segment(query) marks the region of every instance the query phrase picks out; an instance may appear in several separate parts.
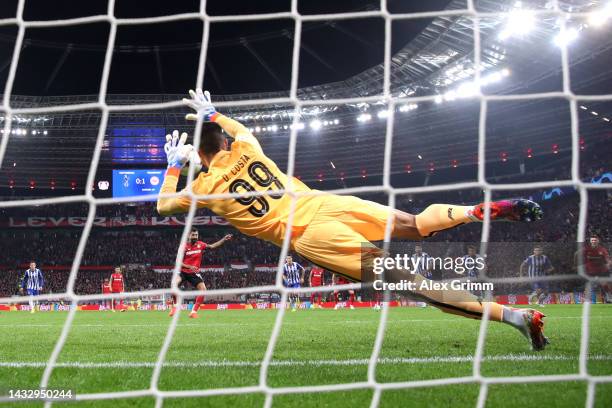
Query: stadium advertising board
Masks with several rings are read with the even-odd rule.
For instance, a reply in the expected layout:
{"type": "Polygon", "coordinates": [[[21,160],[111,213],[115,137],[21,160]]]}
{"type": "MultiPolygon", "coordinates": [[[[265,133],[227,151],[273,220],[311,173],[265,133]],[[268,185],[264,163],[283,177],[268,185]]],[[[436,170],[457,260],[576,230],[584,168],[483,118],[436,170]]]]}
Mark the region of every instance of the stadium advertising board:
{"type": "MultiPolygon", "coordinates": [[[[183,226],[185,225],[184,217],[146,217],[126,216],[124,217],[94,217],[93,225],[97,227],[104,227],[113,228],[138,226],[147,227],[160,227],[183,226]]],[[[48,228],[83,227],[87,221],[87,217],[34,217],[20,218],[10,217],[5,221],[0,221],[0,227],[13,228],[48,228]]],[[[195,216],[191,225],[198,226],[226,226],[230,224],[224,218],[217,216],[195,216]]]]}

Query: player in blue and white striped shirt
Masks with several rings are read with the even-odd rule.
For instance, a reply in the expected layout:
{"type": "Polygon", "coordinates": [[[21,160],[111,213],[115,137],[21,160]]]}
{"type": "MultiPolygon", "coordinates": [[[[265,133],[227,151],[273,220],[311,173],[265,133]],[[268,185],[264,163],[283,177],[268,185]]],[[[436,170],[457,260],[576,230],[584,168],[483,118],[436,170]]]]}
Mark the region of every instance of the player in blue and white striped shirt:
{"type": "Polygon", "coordinates": [[[415,253],[411,255],[413,265],[416,267],[414,273],[417,273],[428,279],[433,279],[432,266],[432,259],[427,253],[423,251],[422,245],[417,244],[415,247],[415,253]]]}
{"type": "Polygon", "coordinates": [[[537,279],[553,272],[554,268],[550,260],[543,252],[542,246],[535,246],[533,252],[533,254],[528,256],[522,263],[520,267],[520,276],[524,276],[526,271],[528,278],[536,280],[532,286],[534,291],[530,298],[530,303],[534,298],[537,299],[537,304],[542,305],[542,302],[546,296],[546,284],[542,282],[538,282],[537,279]]]}
{"type": "MultiPolygon", "coordinates": [[[[427,279],[433,279],[432,266],[432,259],[427,253],[423,251],[422,245],[418,244],[415,247],[415,253],[411,255],[411,261],[414,268],[413,272],[421,275],[427,279]]],[[[425,307],[428,305],[424,302],[418,302],[417,304],[421,307],[425,307]]]]}
{"type": "MultiPolygon", "coordinates": [[[[25,272],[22,278],[21,285],[22,292],[25,290],[28,296],[36,296],[43,290],[44,286],[44,278],[41,270],[36,267],[36,263],[32,261],[29,268],[25,272]]],[[[37,303],[32,299],[30,299],[29,302],[31,313],[34,313],[37,303]]]]}
{"type": "MultiPolygon", "coordinates": [[[[473,245],[469,245],[467,248],[467,254],[463,256],[463,263],[465,270],[465,276],[468,278],[478,278],[480,275],[480,273],[485,273],[486,269],[486,265],[485,260],[483,256],[477,253],[477,248],[473,245]]],[[[481,290],[470,291],[480,299],[484,299],[486,293],[481,290]]]]}
{"type": "Polygon", "coordinates": [[[467,248],[467,254],[463,256],[463,264],[468,266],[465,266],[466,271],[465,275],[469,278],[478,278],[481,272],[484,274],[486,270],[486,264],[484,259],[481,255],[477,253],[475,246],[469,245],[467,248]]]}
{"type": "MultiPolygon", "coordinates": [[[[293,263],[292,256],[287,256],[285,265],[283,267],[283,282],[287,288],[300,288],[302,283],[304,282],[304,275],[305,269],[301,265],[294,261],[293,263]]],[[[296,305],[299,301],[299,294],[293,294],[289,296],[289,300],[292,307],[292,311],[296,311],[296,305]]]]}

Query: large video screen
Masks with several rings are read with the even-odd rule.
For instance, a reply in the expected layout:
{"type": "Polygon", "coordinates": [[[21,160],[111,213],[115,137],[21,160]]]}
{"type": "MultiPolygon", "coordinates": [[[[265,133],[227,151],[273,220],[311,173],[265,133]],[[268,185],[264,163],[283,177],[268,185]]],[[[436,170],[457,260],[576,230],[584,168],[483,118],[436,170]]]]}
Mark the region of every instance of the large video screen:
{"type": "Polygon", "coordinates": [[[165,128],[157,127],[127,127],[123,128],[113,128],[109,140],[109,146],[108,146],[113,163],[130,163],[134,164],[151,163],[163,163],[165,160],[165,155],[163,147],[165,143],[165,136],[166,132],[165,128]]]}
{"type": "Polygon", "coordinates": [[[113,170],[112,185],[113,197],[144,196],[150,196],[142,199],[149,201],[154,201],[159,193],[164,176],[164,171],[157,169],[139,169],[125,170],[113,170]]]}

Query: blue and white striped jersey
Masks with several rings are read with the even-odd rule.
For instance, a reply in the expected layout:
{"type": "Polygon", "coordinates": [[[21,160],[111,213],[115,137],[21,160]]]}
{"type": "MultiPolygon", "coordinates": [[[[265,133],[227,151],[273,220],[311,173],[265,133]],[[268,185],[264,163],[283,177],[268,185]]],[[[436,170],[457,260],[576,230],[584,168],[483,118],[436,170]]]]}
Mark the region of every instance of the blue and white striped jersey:
{"type": "Polygon", "coordinates": [[[474,278],[479,276],[480,270],[478,262],[479,259],[484,266],[484,258],[479,254],[477,254],[473,257],[467,254],[463,256],[463,265],[468,265],[472,267],[465,266],[466,274],[467,277],[474,278]],[[471,258],[474,259],[466,264],[466,261],[471,258]]]}
{"type": "Polygon", "coordinates": [[[284,268],[284,274],[286,278],[288,285],[292,285],[299,284],[301,280],[301,273],[304,268],[296,262],[292,262],[291,264],[285,263],[284,268]]]}
{"type": "Polygon", "coordinates": [[[526,258],[524,262],[527,267],[527,273],[529,277],[537,277],[544,276],[546,270],[551,268],[552,265],[549,259],[546,255],[531,255],[526,258]]]}
{"type": "Polygon", "coordinates": [[[41,270],[37,268],[33,270],[29,269],[26,270],[22,279],[22,288],[26,289],[35,290],[42,290],[44,285],[44,278],[41,270]]]}
{"type": "Polygon", "coordinates": [[[411,256],[412,261],[411,261],[414,267],[414,272],[419,274],[428,279],[432,279],[433,277],[432,271],[430,270],[431,266],[431,262],[434,260],[425,252],[421,252],[420,256],[415,253],[411,256]]]}

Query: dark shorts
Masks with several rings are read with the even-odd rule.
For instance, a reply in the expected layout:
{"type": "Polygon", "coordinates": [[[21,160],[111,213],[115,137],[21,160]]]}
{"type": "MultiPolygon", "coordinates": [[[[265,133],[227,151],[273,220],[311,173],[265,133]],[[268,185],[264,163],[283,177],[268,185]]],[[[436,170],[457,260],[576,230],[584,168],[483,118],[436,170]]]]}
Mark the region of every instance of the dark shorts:
{"type": "Polygon", "coordinates": [[[200,273],[196,273],[192,274],[188,273],[180,272],[180,277],[182,282],[188,281],[195,289],[199,283],[204,283],[204,281],[200,273]]]}
{"type": "Polygon", "coordinates": [[[39,295],[39,290],[33,289],[27,289],[27,295],[31,296],[35,296],[39,295]]]}

